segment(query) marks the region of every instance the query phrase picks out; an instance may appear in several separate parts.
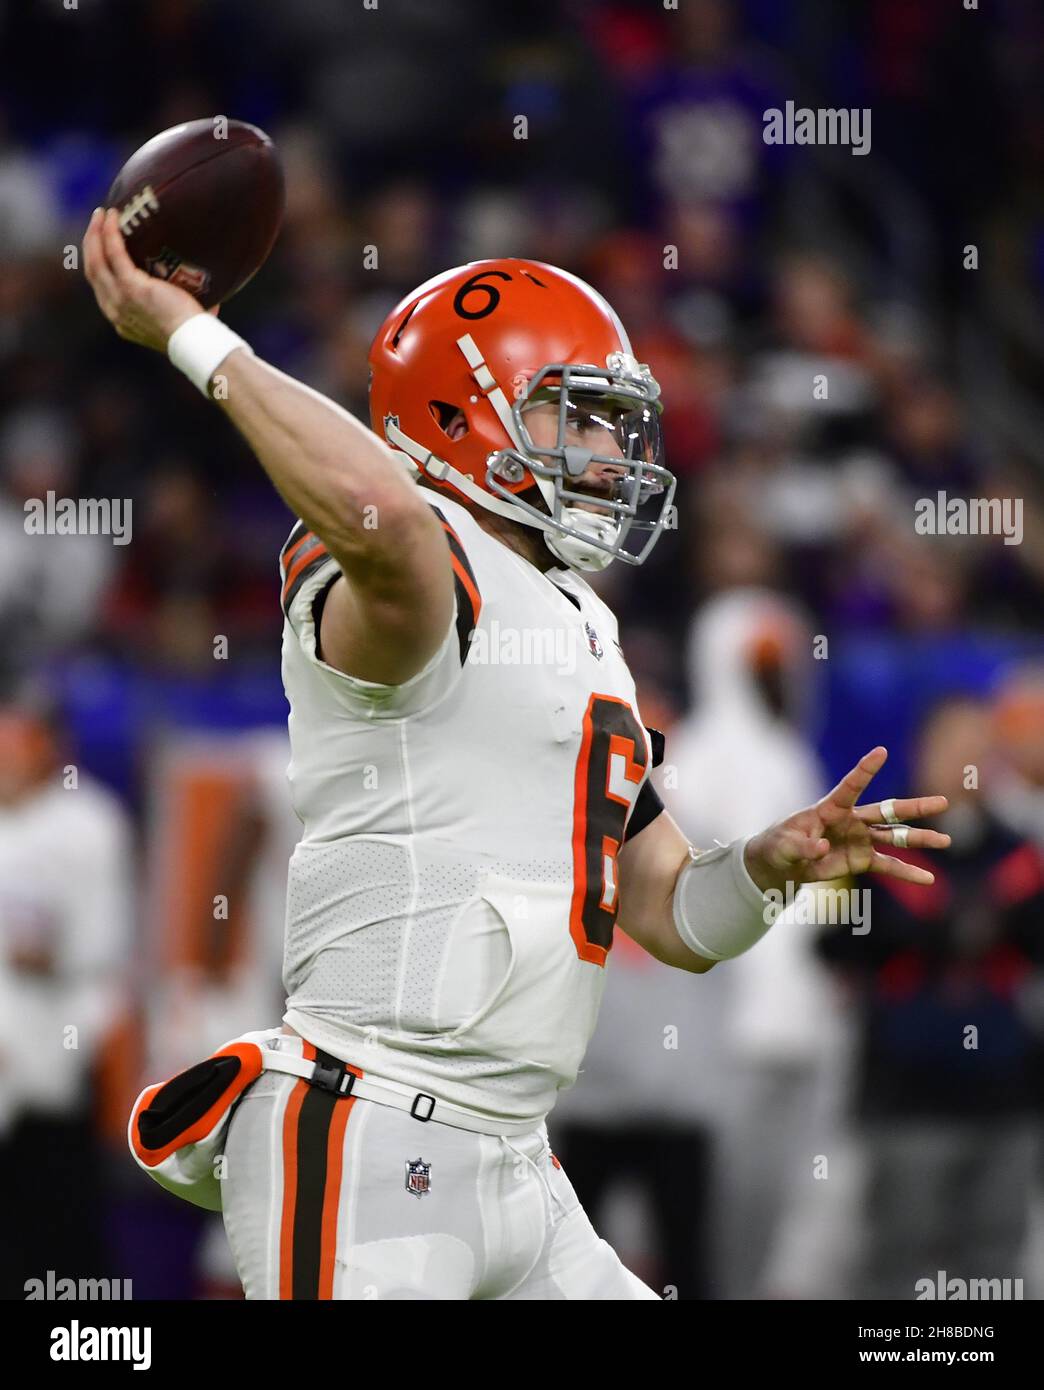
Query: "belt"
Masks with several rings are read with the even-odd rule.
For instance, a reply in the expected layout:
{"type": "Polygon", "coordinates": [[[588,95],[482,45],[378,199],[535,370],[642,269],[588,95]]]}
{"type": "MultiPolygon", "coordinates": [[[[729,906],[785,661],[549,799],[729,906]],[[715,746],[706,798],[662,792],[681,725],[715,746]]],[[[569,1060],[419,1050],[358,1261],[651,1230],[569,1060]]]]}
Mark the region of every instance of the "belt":
{"type": "Polygon", "coordinates": [[[497,1136],[528,1134],[540,1127],[540,1121],[500,1122],[482,1117],[463,1108],[390,1080],[373,1080],[359,1075],[346,1064],[317,1048],[315,1060],[283,1052],[261,1045],[263,1070],[282,1072],[297,1076],[320,1088],[340,1097],[352,1096],[406,1111],[415,1119],[423,1123],[432,1121],[462,1129],[497,1136]]]}

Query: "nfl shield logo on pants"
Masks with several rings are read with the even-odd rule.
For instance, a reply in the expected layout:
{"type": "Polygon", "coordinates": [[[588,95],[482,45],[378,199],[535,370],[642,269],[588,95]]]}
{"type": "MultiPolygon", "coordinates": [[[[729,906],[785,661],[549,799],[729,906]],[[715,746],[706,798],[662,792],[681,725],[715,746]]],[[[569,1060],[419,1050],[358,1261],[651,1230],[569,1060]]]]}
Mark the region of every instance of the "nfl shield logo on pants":
{"type": "Polygon", "coordinates": [[[406,1161],[406,1190],[419,1198],[430,1191],[430,1174],[431,1164],[419,1159],[406,1161]]]}

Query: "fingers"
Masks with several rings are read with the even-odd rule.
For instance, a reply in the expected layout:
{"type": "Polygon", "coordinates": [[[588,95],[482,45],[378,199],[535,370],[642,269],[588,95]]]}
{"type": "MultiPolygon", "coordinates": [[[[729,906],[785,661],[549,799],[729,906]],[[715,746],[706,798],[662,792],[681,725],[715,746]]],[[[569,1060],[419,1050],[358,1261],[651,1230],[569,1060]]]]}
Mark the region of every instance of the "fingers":
{"type": "Polygon", "coordinates": [[[119,218],[116,209],[109,209],[105,212],[101,227],[101,242],[108,267],[118,287],[124,290],[132,289],[137,278],[145,274],[135,266],[128,253],[123,235],[119,227],[119,218]]]}
{"type": "MultiPolygon", "coordinates": [[[[947,810],[948,802],[946,796],[937,795],[917,798],[897,799],[893,801],[894,813],[899,821],[922,819],[938,815],[947,810]]],[[[854,808],[853,813],[859,820],[868,823],[883,822],[882,803],[878,802],[854,808]]]]}
{"type": "Polygon", "coordinates": [[[135,266],[126,249],[115,209],[96,209],[89,222],[83,243],[85,273],[103,313],[117,328],[122,304],[137,287],[136,280],[149,278],[135,266]]]}
{"type": "Polygon", "coordinates": [[[772,842],[772,857],[776,859],[780,866],[790,866],[809,861],[821,859],[831,848],[830,843],[827,839],[808,835],[795,828],[780,827],[772,832],[768,832],[772,842]]]}
{"type": "Polygon", "coordinates": [[[101,238],[101,229],[104,219],[104,211],[96,208],[86,230],[83,243],[85,275],[96,295],[99,304],[106,316],[110,316],[114,307],[116,288],[115,283],[107,263],[101,238]]]}
{"type": "Polygon", "coordinates": [[[82,244],[84,256],[84,268],[87,278],[91,281],[94,271],[95,249],[95,229],[99,217],[100,209],[96,208],[92,213],[85,231],[82,244]]]}
{"type": "Polygon", "coordinates": [[[798,834],[790,844],[793,855],[792,862],[805,861],[813,861],[823,858],[830,850],[831,846],[829,840],[825,838],[815,838],[798,834]]]}
{"type": "Polygon", "coordinates": [[[882,746],[878,746],[863,757],[859,762],[824,799],[841,808],[850,809],[854,807],[860,796],[888,758],[887,750],[882,746]]]}
{"type": "Polygon", "coordinates": [[[869,834],[874,843],[889,846],[898,845],[905,848],[920,849],[945,849],[950,845],[951,839],[949,835],[935,830],[906,827],[894,827],[872,826],[869,834]],[[905,836],[895,834],[896,830],[905,832],[905,836]]]}
{"type": "Polygon", "coordinates": [[[934,876],[930,871],[896,858],[874,851],[868,871],[923,886],[928,886],[934,883],[934,876]]]}

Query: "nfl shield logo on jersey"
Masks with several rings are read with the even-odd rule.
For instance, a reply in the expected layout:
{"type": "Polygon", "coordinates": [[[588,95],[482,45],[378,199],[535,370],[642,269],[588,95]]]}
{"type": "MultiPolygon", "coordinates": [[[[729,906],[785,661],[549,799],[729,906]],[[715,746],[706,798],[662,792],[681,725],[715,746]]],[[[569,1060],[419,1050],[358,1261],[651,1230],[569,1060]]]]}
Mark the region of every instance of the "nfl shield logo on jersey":
{"type": "Polygon", "coordinates": [[[431,1190],[430,1174],[431,1164],[419,1159],[406,1161],[406,1190],[420,1198],[431,1190]]]}
{"type": "Polygon", "coordinates": [[[584,626],[588,641],[590,651],[594,655],[596,659],[601,660],[604,654],[604,650],[602,646],[595,630],[589,622],[585,622],[584,626]]]}

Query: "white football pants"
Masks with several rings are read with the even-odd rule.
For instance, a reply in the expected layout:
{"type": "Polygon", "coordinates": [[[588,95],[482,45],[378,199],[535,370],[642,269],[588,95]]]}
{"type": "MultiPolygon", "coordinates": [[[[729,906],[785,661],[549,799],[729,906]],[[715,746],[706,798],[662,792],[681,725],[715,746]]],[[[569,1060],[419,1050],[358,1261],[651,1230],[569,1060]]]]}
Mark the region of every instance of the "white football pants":
{"type": "Polygon", "coordinates": [[[244,1094],[231,1119],[225,1147],[222,1212],[233,1255],[247,1299],[493,1299],[628,1300],[660,1297],[626,1269],[610,1246],[597,1236],[562,1168],[550,1151],[545,1127],[506,1139],[415,1119],[406,1111],[357,1097],[336,1097],[286,1073],[267,1071],[244,1094]]]}

